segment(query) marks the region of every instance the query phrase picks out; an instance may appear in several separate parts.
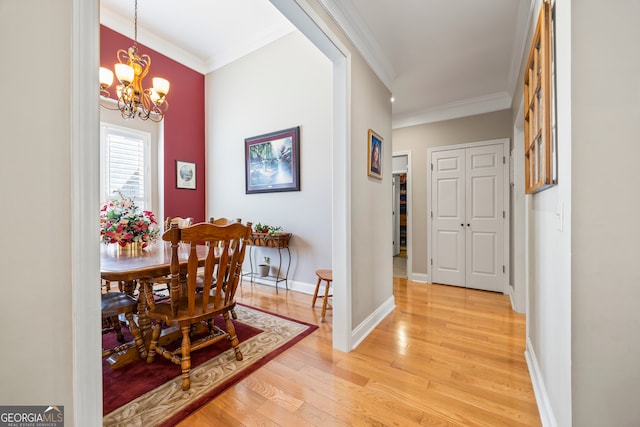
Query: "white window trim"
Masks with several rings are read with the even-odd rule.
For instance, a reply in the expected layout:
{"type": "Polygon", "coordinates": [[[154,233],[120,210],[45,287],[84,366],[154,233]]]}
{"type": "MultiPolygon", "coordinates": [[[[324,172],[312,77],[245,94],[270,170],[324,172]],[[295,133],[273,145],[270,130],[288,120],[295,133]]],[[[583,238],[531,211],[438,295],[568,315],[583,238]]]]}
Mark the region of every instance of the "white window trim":
{"type": "Polygon", "coordinates": [[[154,210],[153,184],[152,167],[152,158],[151,135],[149,132],[142,131],[105,122],[101,122],[100,129],[100,148],[101,152],[100,169],[100,198],[101,202],[114,196],[113,194],[106,194],[105,183],[108,178],[108,173],[103,162],[108,155],[107,136],[110,134],[116,134],[126,136],[132,135],[143,140],[144,148],[144,180],[145,184],[144,201],[144,206],[146,210],[154,210]]]}

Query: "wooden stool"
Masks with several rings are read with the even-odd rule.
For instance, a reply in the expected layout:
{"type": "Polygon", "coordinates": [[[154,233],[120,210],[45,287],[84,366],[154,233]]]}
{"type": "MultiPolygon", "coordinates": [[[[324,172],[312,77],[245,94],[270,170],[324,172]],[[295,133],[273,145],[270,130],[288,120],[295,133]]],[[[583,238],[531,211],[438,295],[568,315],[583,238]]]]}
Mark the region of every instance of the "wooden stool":
{"type": "MultiPolygon", "coordinates": [[[[312,302],[312,309],[315,305],[316,299],[318,298],[318,294],[320,285],[323,279],[326,283],[324,296],[321,295],[320,298],[324,298],[322,307],[321,322],[325,322],[325,317],[327,306],[327,301],[329,297],[333,297],[329,293],[329,289],[331,285],[332,281],[332,270],[316,270],[315,274],[316,274],[318,278],[312,302]]],[[[330,305],[329,307],[331,310],[332,308],[330,305]]]]}

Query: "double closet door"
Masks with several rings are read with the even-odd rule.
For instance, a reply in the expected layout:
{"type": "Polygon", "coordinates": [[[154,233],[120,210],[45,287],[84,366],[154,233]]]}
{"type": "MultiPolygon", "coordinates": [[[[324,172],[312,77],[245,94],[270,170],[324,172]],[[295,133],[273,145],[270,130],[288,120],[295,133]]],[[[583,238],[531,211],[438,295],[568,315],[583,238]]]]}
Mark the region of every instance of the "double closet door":
{"type": "Polygon", "coordinates": [[[505,174],[506,166],[503,143],[455,149],[439,149],[431,151],[431,230],[431,282],[501,292],[505,292],[505,233],[508,229],[505,208],[505,174]]]}

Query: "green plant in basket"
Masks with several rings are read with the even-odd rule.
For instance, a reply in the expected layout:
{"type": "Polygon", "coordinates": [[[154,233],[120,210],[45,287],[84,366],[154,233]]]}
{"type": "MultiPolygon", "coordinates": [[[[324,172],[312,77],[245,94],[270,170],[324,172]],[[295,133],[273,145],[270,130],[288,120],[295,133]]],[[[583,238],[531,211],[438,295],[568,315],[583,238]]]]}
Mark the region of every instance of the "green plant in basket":
{"type": "Polygon", "coordinates": [[[263,233],[267,234],[272,235],[282,230],[282,226],[270,226],[266,224],[257,223],[254,227],[255,232],[258,233],[263,233]]]}

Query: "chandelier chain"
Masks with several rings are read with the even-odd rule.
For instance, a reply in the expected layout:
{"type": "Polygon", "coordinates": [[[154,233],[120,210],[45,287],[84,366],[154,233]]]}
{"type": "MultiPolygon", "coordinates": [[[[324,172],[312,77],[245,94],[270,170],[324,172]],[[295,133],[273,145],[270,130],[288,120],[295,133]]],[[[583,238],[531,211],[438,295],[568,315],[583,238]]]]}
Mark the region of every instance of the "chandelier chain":
{"type": "Polygon", "coordinates": [[[137,45],[137,25],[138,5],[138,0],[135,0],[134,7],[134,45],[138,46],[137,45]]]}

